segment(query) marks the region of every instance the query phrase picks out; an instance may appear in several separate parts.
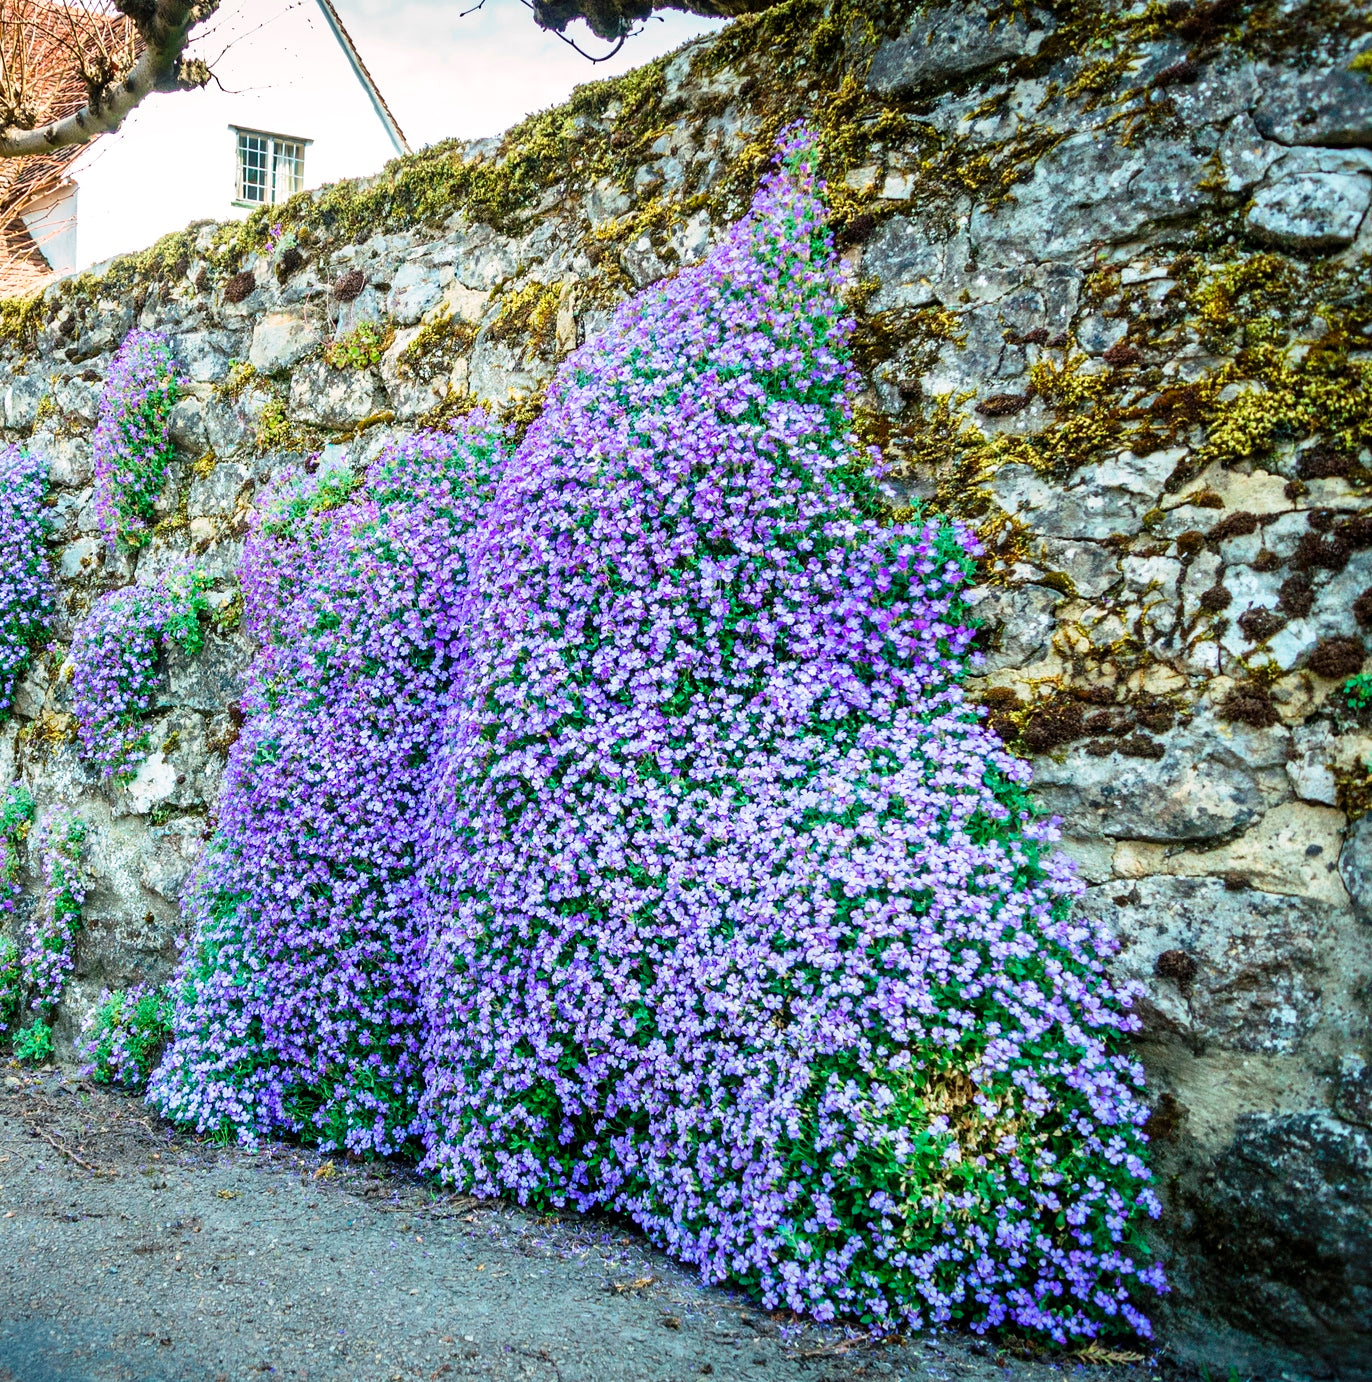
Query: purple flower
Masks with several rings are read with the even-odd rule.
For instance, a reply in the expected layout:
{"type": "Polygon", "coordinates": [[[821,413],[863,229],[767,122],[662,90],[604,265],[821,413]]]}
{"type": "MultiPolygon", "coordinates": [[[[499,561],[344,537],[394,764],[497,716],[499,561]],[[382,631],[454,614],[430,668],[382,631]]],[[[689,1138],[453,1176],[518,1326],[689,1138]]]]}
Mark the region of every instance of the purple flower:
{"type": "Polygon", "coordinates": [[[80,868],[87,832],[85,821],[67,811],[44,820],[37,833],[36,844],[47,886],[22,961],[25,981],[31,993],[30,1007],[46,1021],[59,1002],[73,966],[73,945],[81,927],[86,888],[80,868]]]}

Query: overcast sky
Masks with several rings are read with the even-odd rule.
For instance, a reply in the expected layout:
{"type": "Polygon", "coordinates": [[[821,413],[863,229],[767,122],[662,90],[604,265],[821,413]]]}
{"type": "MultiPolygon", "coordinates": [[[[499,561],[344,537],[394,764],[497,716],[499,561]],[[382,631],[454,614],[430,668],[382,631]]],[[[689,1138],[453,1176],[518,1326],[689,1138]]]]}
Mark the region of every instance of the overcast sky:
{"type": "MultiPolygon", "coordinates": [[[[561,102],[577,84],[622,73],[718,27],[719,23],[673,13],[648,21],[639,37],[630,38],[616,58],[593,66],[557,37],[538,28],[522,0],[488,0],[480,11],[461,15],[475,0],[335,0],[336,6],[396,118],[414,148],[451,136],[470,138],[499,133],[530,112],[561,102]]],[[[588,53],[602,54],[612,46],[596,38],[579,22],[569,32],[588,53]]]]}

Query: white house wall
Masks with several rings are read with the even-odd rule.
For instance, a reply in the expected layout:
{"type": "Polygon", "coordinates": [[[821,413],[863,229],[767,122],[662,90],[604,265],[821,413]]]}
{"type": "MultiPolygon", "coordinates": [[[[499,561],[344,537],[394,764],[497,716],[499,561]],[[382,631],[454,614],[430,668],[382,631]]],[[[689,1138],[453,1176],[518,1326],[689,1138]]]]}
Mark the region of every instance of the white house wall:
{"type": "Polygon", "coordinates": [[[222,220],[247,214],[248,208],[236,206],[236,126],[308,140],[304,170],[305,188],[378,171],[397,150],[315,0],[225,0],[208,31],[197,38],[191,52],[210,61],[217,79],[202,91],[151,96],[130,115],[119,133],[103,137],[72,166],[79,193],[76,259],[81,268],[148,245],[162,235],[200,219],[222,220]]]}

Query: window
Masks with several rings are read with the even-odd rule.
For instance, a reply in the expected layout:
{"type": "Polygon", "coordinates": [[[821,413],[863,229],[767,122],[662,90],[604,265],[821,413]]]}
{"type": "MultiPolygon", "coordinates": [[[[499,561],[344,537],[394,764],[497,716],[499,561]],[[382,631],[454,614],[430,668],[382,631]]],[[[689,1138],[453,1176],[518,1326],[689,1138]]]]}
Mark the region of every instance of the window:
{"type": "Polygon", "coordinates": [[[237,168],[236,199],[239,203],[254,206],[283,202],[302,189],[304,181],[304,165],[305,147],[311,141],[237,129],[237,168]]]}

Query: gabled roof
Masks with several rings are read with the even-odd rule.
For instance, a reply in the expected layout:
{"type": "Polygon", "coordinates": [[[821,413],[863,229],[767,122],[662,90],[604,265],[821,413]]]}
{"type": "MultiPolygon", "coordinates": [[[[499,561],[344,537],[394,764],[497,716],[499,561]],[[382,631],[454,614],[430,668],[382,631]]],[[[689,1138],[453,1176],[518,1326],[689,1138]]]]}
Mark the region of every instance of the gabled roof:
{"type": "Polygon", "coordinates": [[[386,129],[397,155],[411,153],[411,148],[337,12],[331,0],[317,0],[328,25],[342,48],[354,73],[366,92],[379,118],[386,129]]]}

